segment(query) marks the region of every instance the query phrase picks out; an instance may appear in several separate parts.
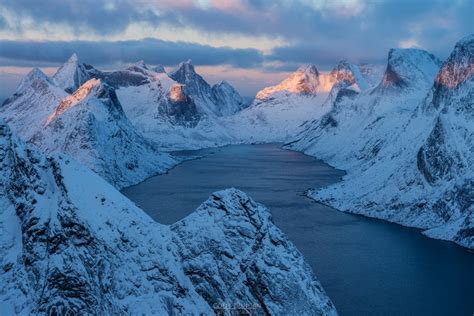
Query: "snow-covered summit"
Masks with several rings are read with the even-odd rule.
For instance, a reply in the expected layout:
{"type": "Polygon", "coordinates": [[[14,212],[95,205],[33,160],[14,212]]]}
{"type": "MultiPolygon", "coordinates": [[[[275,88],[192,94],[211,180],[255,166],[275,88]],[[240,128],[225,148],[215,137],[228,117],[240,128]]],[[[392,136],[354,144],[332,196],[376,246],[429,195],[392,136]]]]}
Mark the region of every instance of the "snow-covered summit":
{"type": "Polygon", "coordinates": [[[313,95],[317,94],[320,83],[320,75],[315,65],[309,64],[307,65],[302,65],[290,76],[277,85],[265,88],[257,93],[256,99],[262,101],[267,99],[275,94],[286,93],[296,94],[313,95]]]}
{"type": "Polygon", "coordinates": [[[60,87],[69,93],[73,92],[80,86],[85,82],[91,78],[85,65],[81,63],[76,53],[73,53],[71,57],[59,68],[52,78],[56,85],[60,87]]]}
{"type": "MultiPolygon", "coordinates": [[[[457,88],[461,85],[468,84],[471,79],[474,72],[474,35],[471,35],[464,38],[457,43],[453,51],[447,60],[443,65],[440,71],[436,76],[434,88],[436,93],[440,93],[450,91],[454,91],[458,92],[457,88]]],[[[440,99],[434,101],[435,108],[440,108],[440,99]]]]}
{"type": "Polygon", "coordinates": [[[377,88],[377,91],[392,91],[397,88],[404,89],[415,89],[420,90],[427,89],[432,83],[432,81],[439,69],[441,62],[437,57],[423,50],[417,49],[391,49],[389,52],[387,66],[382,81],[377,88]]]}
{"type": "Polygon", "coordinates": [[[24,92],[25,90],[33,88],[39,89],[42,84],[51,84],[50,80],[40,69],[35,67],[22,79],[15,92],[16,96],[24,92]]]}

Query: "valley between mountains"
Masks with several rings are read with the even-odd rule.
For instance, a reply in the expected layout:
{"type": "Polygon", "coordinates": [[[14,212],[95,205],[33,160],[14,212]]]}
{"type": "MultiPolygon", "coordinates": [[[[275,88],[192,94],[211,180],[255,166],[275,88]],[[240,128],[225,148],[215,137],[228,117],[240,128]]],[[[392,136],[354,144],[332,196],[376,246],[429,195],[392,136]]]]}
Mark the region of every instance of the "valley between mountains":
{"type": "Polygon", "coordinates": [[[385,65],[356,65],[342,59],[330,72],[321,72],[314,64],[303,65],[281,83],[259,91],[250,104],[227,82],[211,85],[196,71],[191,61],[182,62],[176,69],[167,72],[162,65],[147,65],[142,60],[122,70],[104,71],[83,63],[75,53],[50,78],[36,67],[22,80],[17,89],[0,107],[0,281],[6,285],[0,292],[1,312],[8,314],[60,314],[82,312],[92,314],[222,314],[221,306],[230,303],[255,308],[257,314],[337,314],[336,309],[302,255],[272,220],[270,211],[240,190],[225,188],[213,194],[192,214],[170,226],[157,223],[118,191],[173,168],[183,160],[171,151],[217,147],[233,144],[284,143],[284,148],[314,156],[347,173],[339,183],[306,192],[309,198],[340,210],[421,229],[427,237],[450,241],[469,250],[474,249],[474,34],[459,40],[445,61],[421,49],[391,49],[385,65]]]}

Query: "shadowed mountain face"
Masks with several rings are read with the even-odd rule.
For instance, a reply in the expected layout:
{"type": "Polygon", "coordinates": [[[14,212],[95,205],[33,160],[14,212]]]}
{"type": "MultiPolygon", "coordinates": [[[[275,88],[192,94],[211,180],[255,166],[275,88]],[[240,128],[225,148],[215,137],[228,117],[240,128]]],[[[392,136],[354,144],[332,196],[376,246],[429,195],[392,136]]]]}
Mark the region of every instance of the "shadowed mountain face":
{"type": "Polygon", "coordinates": [[[176,69],[169,73],[170,78],[171,78],[177,82],[184,85],[184,90],[195,102],[199,113],[204,115],[217,116],[227,116],[235,113],[241,110],[245,107],[245,102],[235,89],[226,82],[221,82],[223,83],[211,87],[195,70],[190,61],[187,61],[180,64],[176,69]]]}

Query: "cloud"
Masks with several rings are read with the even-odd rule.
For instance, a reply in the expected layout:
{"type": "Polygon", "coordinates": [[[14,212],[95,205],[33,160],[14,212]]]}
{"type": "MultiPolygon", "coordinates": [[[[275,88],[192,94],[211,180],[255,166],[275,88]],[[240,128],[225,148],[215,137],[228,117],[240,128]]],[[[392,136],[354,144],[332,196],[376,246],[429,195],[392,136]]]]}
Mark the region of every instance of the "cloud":
{"type": "Polygon", "coordinates": [[[0,57],[11,65],[22,66],[35,62],[44,64],[64,62],[75,51],[83,61],[95,65],[99,65],[119,63],[129,63],[142,59],[151,64],[175,65],[183,60],[192,59],[196,65],[216,65],[227,64],[245,68],[258,66],[263,60],[262,53],[255,49],[235,49],[227,47],[215,47],[193,43],[183,42],[173,42],[147,38],[142,40],[116,41],[45,41],[40,42],[32,41],[22,41],[0,40],[0,57]]]}
{"type": "Polygon", "coordinates": [[[39,29],[48,27],[43,40],[47,38],[48,33],[72,31],[71,40],[74,36],[91,34],[110,35],[119,35],[132,25],[138,24],[151,26],[159,30],[165,28],[177,28],[176,38],[179,39],[179,28],[191,28],[207,34],[219,35],[238,34],[250,37],[259,36],[284,39],[288,46],[296,46],[302,54],[302,47],[318,47],[326,52],[336,52],[341,49],[347,54],[382,56],[391,48],[408,39],[416,41],[421,47],[443,56],[447,55],[456,40],[474,31],[472,20],[474,13],[474,1],[466,0],[387,0],[373,1],[351,0],[326,1],[320,0],[222,0],[196,1],[188,0],[106,0],[102,1],[90,0],[73,1],[53,0],[46,1],[26,0],[3,0],[0,6],[9,15],[10,29],[12,33],[18,32],[18,39],[22,38],[20,34],[29,28],[39,29]]]}
{"type": "Polygon", "coordinates": [[[158,15],[151,10],[141,7],[138,2],[121,0],[116,1],[112,0],[101,1],[91,0],[70,1],[58,0],[39,1],[35,0],[2,0],[0,6],[6,14],[11,16],[11,21],[17,22],[12,27],[12,31],[16,30],[20,32],[24,29],[23,20],[31,19],[34,25],[39,25],[45,23],[52,25],[57,24],[69,26],[73,29],[75,33],[88,32],[95,32],[103,34],[115,34],[124,31],[131,22],[136,21],[143,21],[151,24],[158,25],[161,21],[158,15]]]}

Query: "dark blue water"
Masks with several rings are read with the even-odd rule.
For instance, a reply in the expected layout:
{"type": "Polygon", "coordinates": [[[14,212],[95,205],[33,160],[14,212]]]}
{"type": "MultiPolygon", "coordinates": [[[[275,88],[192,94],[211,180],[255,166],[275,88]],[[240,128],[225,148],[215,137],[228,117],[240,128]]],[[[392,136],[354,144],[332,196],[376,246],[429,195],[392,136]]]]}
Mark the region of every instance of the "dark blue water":
{"type": "Polygon", "coordinates": [[[242,190],[271,209],[276,224],[284,231],[303,254],[319,279],[341,315],[461,315],[472,316],[474,312],[474,255],[451,243],[428,239],[415,230],[381,221],[343,213],[311,201],[303,196],[305,189],[324,186],[338,181],[343,173],[313,158],[299,153],[283,150],[276,145],[243,145],[181,153],[183,155],[204,155],[202,159],[188,161],[178,166],[167,174],[151,178],[136,186],[125,189],[123,193],[145,210],[158,222],[170,224],[186,216],[205,200],[212,192],[229,187],[235,187],[242,190]]]}

